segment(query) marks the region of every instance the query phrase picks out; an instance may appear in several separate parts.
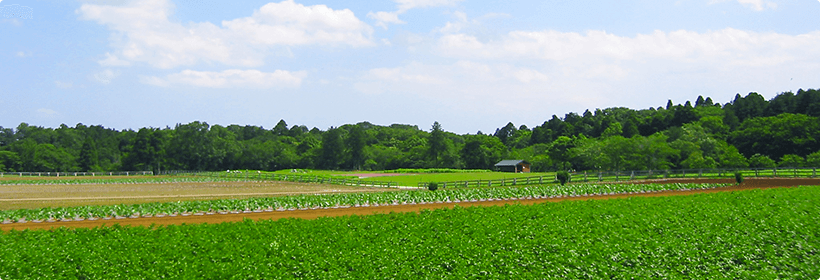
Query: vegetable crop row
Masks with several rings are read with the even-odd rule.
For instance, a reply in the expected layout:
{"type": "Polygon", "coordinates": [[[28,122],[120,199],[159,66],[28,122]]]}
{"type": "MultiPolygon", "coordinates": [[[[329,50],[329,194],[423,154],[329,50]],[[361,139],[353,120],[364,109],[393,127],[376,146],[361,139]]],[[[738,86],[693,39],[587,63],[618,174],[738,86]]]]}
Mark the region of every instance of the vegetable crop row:
{"type": "Polygon", "coordinates": [[[627,199],[570,201],[559,203],[442,209],[421,212],[323,218],[312,220],[288,219],[232,223],[147,227],[107,227],[91,229],[57,229],[50,231],[14,231],[0,234],[0,278],[5,279],[324,279],[357,279],[820,279],[820,196],[820,187],[798,187],[678,196],[627,199]]]}
{"type": "Polygon", "coordinates": [[[328,208],[365,207],[370,206],[492,200],[503,199],[523,199],[565,197],[653,192],[672,190],[701,189],[721,187],[726,184],[672,183],[674,184],[575,184],[563,186],[555,185],[534,186],[513,188],[486,188],[431,191],[410,191],[367,193],[351,193],[320,195],[305,195],[198,201],[184,201],[159,203],[102,205],[96,206],[62,207],[51,207],[35,209],[23,209],[0,211],[0,220],[4,223],[35,221],[34,222],[61,220],[107,219],[125,217],[187,215],[197,213],[226,213],[245,211],[280,211],[328,208]]]}
{"type": "Polygon", "coordinates": [[[198,182],[225,182],[246,181],[239,178],[227,178],[205,177],[145,177],[141,178],[117,178],[95,179],[64,179],[42,180],[0,180],[0,185],[67,185],[90,184],[134,184],[157,183],[175,183],[198,182]]]}

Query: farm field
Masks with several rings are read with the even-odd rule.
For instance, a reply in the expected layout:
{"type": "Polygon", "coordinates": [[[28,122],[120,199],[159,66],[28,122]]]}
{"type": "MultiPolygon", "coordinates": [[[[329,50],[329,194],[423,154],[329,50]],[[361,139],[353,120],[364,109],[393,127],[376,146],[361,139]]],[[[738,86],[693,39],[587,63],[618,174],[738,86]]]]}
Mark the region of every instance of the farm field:
{"type": "Polygon", "coordinates": [[[108,205],[125,203],[132,204],[139,203],[241,198],[264,196],[275,196],[301,194],[317,194],[321,193],[391,191],[392,189],[304,183],[271,181],[239,181],[235,179],[167,176],[143,177],[133,177],[60,178],[48,177],[4,178],[0,185],[0,210],[25,209],[48,207],[63,207],[93,205],[108,205]]]}
{"type": "MultiPolygon", "coordinates": [[[[137,203],[107,204],[94,206],[54,207],[0,211],[0,229],[48,228],[61,226],[78,227],[90,227],[115,224],[148,225],[153,223],[164,224],[175,224],[201,222],[215,223],[240,220],[246,217],[256,219],[276,219],[288,217],[314,218],[323,216],[364,215],[380,212],[386,213],[394,211],[401,212],[464,205],[503,205],[509,203],[534,203],[569,200],[624,198],[635,196],[665,196],[801,185],[820,185],[820,179],[749,179],[741,185],[730,185],[731,181],[726,179],[708,180],[677,179],[661,184],[656,181],[647,181],[636,184],[572,184],[565,186],[548,185],[542,186],[508,187],[440,190],[435,192],[423,191],[407,191],[377,192],[384,189],[373,189],[373,193],[362,193],[353,188],[350,192],[337,191],[320,195],[296,195],[223,199],[184,200],[159,203],[137,203]],[[23,217],[24,222],[16,222],[23,217]]],[[[60,200],[45,200],[44,204],[60,200]]]]}
{"type": "MultiPolygon", "coordinates": [[[[298,176],[313,176],[342,178],[359,179],[363,181],[386,181],[393,182],[401,186],[416,187],[419,183],[426,182],[446,182],[459,181],[482,180],[500,180],[516,178],[537,177],[542,176],[551,182],[555,176],[555,172],[534,173],[519,173],[497,172],[480,171],[470,172],[430,172],[437,170],[418,169],[416,170],[403,170],[379,172],[357,171],[337,171],[315,170],[297,170],[297,172],[293,172],[285,170],[274,172],[274,174],[298,176]]],[[[217,176],[224,176],[228,177],[233,176],[242,177],[242,174],[234,175],[221,175],[217,174],[217,176]]],[[[252,179],[256,171],[251,171],[249,175],[252,179]]],[[[263,177],[268,172],[261,172],[263,177]]]]}
{"type": "Polygon", "coordinates": [[[715,192],[681,196],[636,197],[617,199],[567,201],[526,205],[516,202],[509,205],[488,207],[457,207],[414,212],[313,219],[248,220],[232,223],[138,227],[118,226],[87,229],[58,229],[50,231],[13,231],[0,234],[0,279],[36,278],[228,278],[259,279],[292,278],[333,279],[342,277],[365,278],[518,278],[623,279],[671,278],[705,279],[726,278],[755,279],[817,279],[820,275],[820,207],[820,187],[798,187],[715,192]]]}

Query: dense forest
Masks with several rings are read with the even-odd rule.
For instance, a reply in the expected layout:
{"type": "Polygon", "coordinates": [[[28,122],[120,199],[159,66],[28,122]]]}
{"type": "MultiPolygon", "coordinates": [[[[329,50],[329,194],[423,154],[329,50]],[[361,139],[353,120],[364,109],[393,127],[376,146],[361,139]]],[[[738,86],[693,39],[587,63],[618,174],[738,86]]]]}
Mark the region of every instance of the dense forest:
{"type": "Polygon", "coordinates": [[[397,124],[382,126],[364,122],[321,130],[300,125],[289,126],[283,119],[271,129],[255,126],[224,126],[195,122],[163,128],[145,128],[119,131],[101,126],[76,125],[72,127],[45,128],[22,123],[16,128],[0,128],[0,171],[69,171],[216,170],[239,169],[275,170],[296,168],[346,170],[383,170],[403,168],[448,168],[489,169],[500,159],[523,159],[531,162],[534,171],[563,170],[630,170],[796,166],[820,167],[820,90],[800,90],[796,93],[784,92],[769,100],[754,92],[721,105],[708,97],[675,105],[670,99],[665,106],[646,109],[610,108],[552,117],[538,127],[516,126],[511,122],[493,132],[459,135],[448,132],[436,121],[428,131],[413,125],[397,124]]]}

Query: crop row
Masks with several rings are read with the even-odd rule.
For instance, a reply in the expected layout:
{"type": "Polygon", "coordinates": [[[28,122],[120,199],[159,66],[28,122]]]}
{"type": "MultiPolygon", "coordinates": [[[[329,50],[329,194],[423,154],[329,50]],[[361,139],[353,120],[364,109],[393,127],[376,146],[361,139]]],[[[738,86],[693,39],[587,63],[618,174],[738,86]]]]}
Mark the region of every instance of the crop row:
{"type": "Polygon", "coordinates": [[[160,279],[272,279],[295,278],[320,279],[619,279],[819,279],[820,272],[820,187],[799,187],[679,196],[627,199],[571,201],[560,203],[443,209],[422,212],[324,218],[313,220],[289,219],[232,223],[149,227],[107,227],[91,229],[58,229],[51,231],[15,231],[0,234],[0,279],[160,279]]]}
{"type": "Polygon", "coordinates": [[[523,199],[565,197],[653,192],[672,190],[701,189],[720,187],[724,184],[712,184],[675,183],[671,184],[575,184],[563,186],[551,185],[510,188],[490,188],[426,191],[407,191],[372,193],[351,193],[320,195],[306,195],[198,201],[186,201],[159,203],[105,205],[95,206],[63,207],[32,209],[23,209],[0,211],[0,220],[4,223],[35,221],[33,222],[64,220],[107,219],[127,217],[187,215],[201,213],[226,213],[244,211],[280,211],[328,208],[365,207],[369,206],[493,200],[500,199],[523,199]]]}
{"type": "Polygon", "coordinates": [[[137,177],[135,178],[115,178],[93,179],[88,178],[76,179],[57,179],[35,180],[0,180],[0,185],[67,185],[90,184],[142,184],[165,183],[207,182],[245,181],[238,178],[195,177],[137,177]]]}

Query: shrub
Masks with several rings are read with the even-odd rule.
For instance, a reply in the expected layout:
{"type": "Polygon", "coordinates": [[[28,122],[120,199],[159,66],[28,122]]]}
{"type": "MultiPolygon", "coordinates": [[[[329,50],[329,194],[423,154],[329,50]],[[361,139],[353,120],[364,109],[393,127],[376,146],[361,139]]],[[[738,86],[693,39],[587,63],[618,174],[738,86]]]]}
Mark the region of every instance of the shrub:
{"type": "Polygon", "coordinates": [[[734,173],[735,179],[738,185],[742,183],[744,179],[742,173],[738,171],[734,173]]]}
{"type": "Polygon", "coordinates": [[[434,182],[430,182],[429,184],[428,182],[428,190],[433,191],[437,190],[438,188],[438,183],[434,182]]]}
{"type": "Polygon", "coordinates": [[[571,180],[569,172],[565,171],[561,171],[556,174],[556,178],[557,178],[561,185],[564,185],[571,180]]]}

